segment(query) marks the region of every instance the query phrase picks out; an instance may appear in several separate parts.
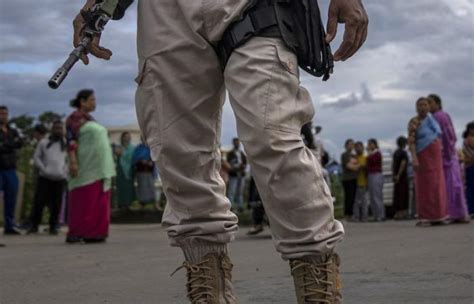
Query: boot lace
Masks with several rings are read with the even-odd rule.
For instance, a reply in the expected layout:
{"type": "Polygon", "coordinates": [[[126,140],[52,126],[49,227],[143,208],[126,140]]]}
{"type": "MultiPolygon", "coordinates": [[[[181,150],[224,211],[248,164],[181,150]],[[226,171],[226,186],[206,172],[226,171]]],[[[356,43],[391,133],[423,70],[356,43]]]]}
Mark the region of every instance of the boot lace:
{"type": "Polygon", "coordinates": [[[229,262],[225,260],[223,260],[221,266],[224,272],[224,274],[225,278],[230,279],[231,279],[231,274],[233,267],[232,263],[229,262]]]}
{"type": "Polygon", "coordinates": [[[186,284],[188,292],[187,295],[190,300],[192,304],[207,304],[209,298],[215,298],[212,292],[214,288],[208,284],[214,277],[205,274],[210,272],[212,268],[205,265],[212,261],[208,259],[194,265],[187,262],[184,262],[182,266],[178,267],[171,275],[172,276],[180,270],[184,268],[187,270],[188,280],[187,284],[186,284]]]}
{"type": "Polygon", "coordinates": [[[328,269],[328,267],[332,262],[321,263],[317,264],[304,262],[297,260],[292,262],[292,266],[291,271],[293,275],[297,269],[303,268],[303,271],[297,279],[298,281],[303,282],[304,294],[305,301],[312,303],[331,303],[331,301],[324,298],[331,297],[332,293],[327,291],[328,287],[333,285],[333,283],[325,279],[329,276],[326,274],[332,273],[332,270],[328,269]]]}

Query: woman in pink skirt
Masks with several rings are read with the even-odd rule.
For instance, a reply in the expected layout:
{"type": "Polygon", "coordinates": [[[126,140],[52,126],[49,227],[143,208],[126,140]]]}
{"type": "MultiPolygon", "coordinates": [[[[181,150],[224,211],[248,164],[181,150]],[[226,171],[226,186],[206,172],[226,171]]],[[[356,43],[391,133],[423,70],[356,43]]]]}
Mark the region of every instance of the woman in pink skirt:
{"type": "Polygon", "coordinates": [[[78,93],[77,98],[71,101],[71,105],[77,109],[68,117],[66,122],[69,153],[70,177],[68,182],[69,192],[69,230],[66,241],[70,243],[81,242],[103,242],[108,236],[110,217],[111,178],[115,175],[114,163],[107,130],[95,121],[90,113],[94,111],[96,106],[96,99],[92,90],[83,90],[78,93]]]}

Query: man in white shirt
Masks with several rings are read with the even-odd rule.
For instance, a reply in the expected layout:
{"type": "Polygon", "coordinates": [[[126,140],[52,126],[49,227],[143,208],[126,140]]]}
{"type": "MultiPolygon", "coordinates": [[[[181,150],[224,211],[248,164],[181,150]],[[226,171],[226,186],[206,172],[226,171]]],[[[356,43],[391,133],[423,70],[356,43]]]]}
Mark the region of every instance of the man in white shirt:
{"type": "Polygon", "coordinates": [[[32,212],[31,217],[32,225],[28,231],[29,234],[38,232],[38,227],[41,222],[44,206],[48,206],[50,215],[49,224],[49,233],[55,236],[58,232],[58,219],[67,177],[66,155],[67,157],[66,141],[64,135],[64,124],[60,121],[54,121],[52,128],[51,136],[41,139],[36,148],[34,155],[34,164],[38,171],[37,183],[32,212]]]}

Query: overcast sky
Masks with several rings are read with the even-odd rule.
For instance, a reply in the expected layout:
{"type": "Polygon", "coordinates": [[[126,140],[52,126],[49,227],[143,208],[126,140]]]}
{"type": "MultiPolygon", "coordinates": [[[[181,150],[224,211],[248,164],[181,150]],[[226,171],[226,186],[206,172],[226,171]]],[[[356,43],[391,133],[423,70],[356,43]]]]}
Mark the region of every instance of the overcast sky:
{"type": "MultiPolygon", "coordinates": [[[[473,86],[474,81],[473,22],[474,0],[364,0],[370,19],[369,37],[367,43],[351,61],[336,64],[335,73],[329,81],[325,83],[302,72],[302,83],[311,93],[317,112],[314,123],[323,126],[323,139],[328,149],[333,153],[339,152],[344,140],[349,137],[364,141],[371,137],[378,138],[384,146],[390,146],[398,135],[405,134],[407,121],[414,115],[415,100],[420,96],[435,92],[442,96],[446,109],[452,116],[459,136],[467,122],[474,119],[473,86]]],[[[136,46],[136,7],[132,6],[122,21],[109,23],[102,43],[115,52],[111,62],[102,62],[94,58],[89,66],[78,65],[59,90],[53,91],[47,87],[47,80],[71,50],[72,20],[84,1],[30,0],[0,0],[0,29],[2,40],[0,44],[0,104],[9,105],[12,115],[27,114],[36,115],[49,109],[61,113],[70,113],[68,102],[80,88],[90,87],[96,89],[99,106],[94,117],[108,127],[136,123],[134,104],[135,78],[137,71],[136,46]]],[[[230,106],[226,104],[224,113],[223,144],[228,145],[235,134],[235,122],[230,106]]],[[[322,10],[327,11],[327,1],[321,0],[322,10]]]]}

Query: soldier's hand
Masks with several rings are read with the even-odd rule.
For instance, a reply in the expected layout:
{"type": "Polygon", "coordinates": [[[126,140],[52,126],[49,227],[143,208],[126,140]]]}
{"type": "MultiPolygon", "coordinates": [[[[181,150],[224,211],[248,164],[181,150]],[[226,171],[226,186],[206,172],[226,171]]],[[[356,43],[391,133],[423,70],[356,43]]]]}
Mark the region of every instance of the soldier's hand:
{"type": "MultiPolygon", "coordinates": [[[[100,35],[95,35],[87,51],[96,57],[101,59],[108,60],[111,58],[112,54],[111,50],[100,46],[100,35]]],[[[86,24],[83,17],[80,12],[73,21],[74,35],[73,41],[74,47],[77,47],[81,41],[83,37],[83,31],[86,24]]],[[[88,10],[92,8],[96,2],[96,0],[87,0],[86,4],[84,5],[83,10],[88,10]]],[[[89,59],[86,53],[81,56],[81,59],[86,66],[89,62],[89,59]]]]}
{"type": "Polygon", "coordinates": [[[362,3],[362,0],[331,0],[329,8],[329,12],[326,41],[329,43],[336,37],[338,23],[345,23],[345,29],[343,41],[339,48],[334,55],[334,61],[345,61],[357,52],[364,43],[367,37],[368,31],[368,16],[362,3]]]}

